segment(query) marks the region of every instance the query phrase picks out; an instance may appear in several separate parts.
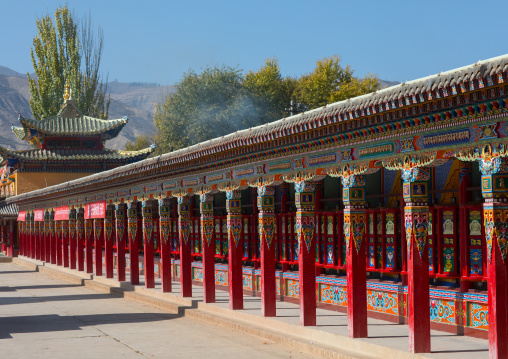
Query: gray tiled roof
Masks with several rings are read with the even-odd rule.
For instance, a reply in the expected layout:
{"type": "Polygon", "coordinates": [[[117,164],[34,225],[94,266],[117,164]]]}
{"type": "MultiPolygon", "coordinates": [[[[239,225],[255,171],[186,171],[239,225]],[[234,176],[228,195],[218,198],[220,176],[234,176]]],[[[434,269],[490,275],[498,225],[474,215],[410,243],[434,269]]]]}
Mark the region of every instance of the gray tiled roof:
{"type": "Polygon", "coordinates": [[[96,150],[90,150],[58,149],[35,149],[19,151],[14,151],[0,147],[0,156],[7,158],[15,158],[26,162],[35,161],[53,160],[60,161],[86,161],[115,160],[123,161],[128,160],[139,160],[148,157],[154,150],[154,148],[150,147],[137,151],[124,151],[108,149],[96,150]]]}

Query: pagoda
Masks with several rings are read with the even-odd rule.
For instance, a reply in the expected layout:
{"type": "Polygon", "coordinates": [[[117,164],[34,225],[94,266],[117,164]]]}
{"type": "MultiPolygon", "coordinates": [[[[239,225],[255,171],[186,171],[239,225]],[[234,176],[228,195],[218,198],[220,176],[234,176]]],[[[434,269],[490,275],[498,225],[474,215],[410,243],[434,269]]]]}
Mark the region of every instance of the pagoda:
{"type": "Polygon", "coordinates": [[[76,101],[72,97],[68,84],[66,84],[62,108],[56,116],[41,120],[26,119],[19,115],[19,120],[21,127],[12,126],[12,131],[16,136],[30,144],[33,148],[28,150],[14,151],[0,146],[0,160],[3,166],[0,170],[0,198],[16,195],[75,179],[135,162],[146,158],[155,150],[153,146],[137,151],[123,151],[104,148],[105,142],[116,137],[127,123],[129,118],[109,120],[103,120],[83,115],[79,110],[76,101]]]}

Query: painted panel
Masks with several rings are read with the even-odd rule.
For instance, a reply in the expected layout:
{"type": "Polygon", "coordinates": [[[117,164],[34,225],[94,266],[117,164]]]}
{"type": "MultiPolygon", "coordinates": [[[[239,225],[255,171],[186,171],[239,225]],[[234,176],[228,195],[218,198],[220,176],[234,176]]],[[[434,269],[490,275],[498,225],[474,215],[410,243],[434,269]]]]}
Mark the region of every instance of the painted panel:
{"type": "Polygon", "coordinates": [[[347,306],[347,291],[346,287],[330,285],[328,284],[319,284],[320,292],[320,302],[324,303],[336,305],[347,306]]]}
{"type": "Polygon", "coordinates": [[[455,324],[455,301],[451,300],[445,300],[441,299],[431,298],[430,301],[430,317],[431,321],[436,322],[448,324],[455,324]]]}
{"type": "Polygon", "coordinates": [[[468,311],[468,318],[467,322],[469,327],[488,330],[488,304],[482,304],[471,302],[467,303],[468,311]]]}
{"type": "Polygon", "coordinates": [[[370,310],[390,314],[397,315],[399,314],[398,305],[398,297],[397,293],[379,291],[371,290],[367,290],[367,306],[368,310],[370,310]]]}
{"type": "Polygon", "coordinates": [[[299,282],[298,280],[288,279],[286,281],[286,296],[294,298],[299,298],[299,282]]]}
{"type": "Polygon", "coordinates": [[[217,271],[216,269],[215,274],[215,284],[220,285],[227,286],[228,284],[228,272],[226,271],[217,271]]]}

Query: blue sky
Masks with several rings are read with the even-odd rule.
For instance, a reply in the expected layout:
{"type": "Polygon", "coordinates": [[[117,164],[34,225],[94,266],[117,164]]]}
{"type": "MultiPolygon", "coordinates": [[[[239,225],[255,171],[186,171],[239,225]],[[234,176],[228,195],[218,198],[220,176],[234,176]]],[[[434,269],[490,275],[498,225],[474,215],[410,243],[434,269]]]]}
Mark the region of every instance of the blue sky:
{"type": "MultiPolygon", "coordinates": [[[[103,27],[105,40],[102,70],[112,80],[126,81],[155,82],[165,85],[176,83],[189,68],[198,70],[208,65],[222,64],[237,66],[245,71],[258,69],[267,57],[278,57],[284,75],[296,76],[312,71],[316,59],[337,54],[360,75],[371,72],[379,75],[381,79],[406,81],[462,66],[484,59],[508,53],[508,26],[505,20],[508,10],[508,1],[431,0],[415,1],[275,1],[140,1],[89,0],[67,2],[80,15],[91,13],[95,25],[103,27]]],[[[63,1],[41,0],[0,0],[0,64],[23,73],[31,70],[30,49],[36,31],[35,23],[36,18],[53,12],[63,1]]]]}

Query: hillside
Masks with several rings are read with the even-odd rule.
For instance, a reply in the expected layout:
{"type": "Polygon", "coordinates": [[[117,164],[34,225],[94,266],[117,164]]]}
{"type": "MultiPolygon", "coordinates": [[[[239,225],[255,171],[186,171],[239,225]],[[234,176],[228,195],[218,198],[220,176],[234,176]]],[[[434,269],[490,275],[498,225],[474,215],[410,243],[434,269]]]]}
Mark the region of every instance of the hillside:
{"type": "MultiPolygon", "coordinates": [[[[126,142],[142,134],[152,135],[155,130],[153,119],[154,103],[172,90],[172,86],[160,86],[152,84],[133,84],[117,82],[113,82],[107,85],[111,96],[111,103],[108,118],[113,119],[129,116],[129,121],[118,137],[107,142],[106,147],[114,149],[123,149],[126,142]]],[[[10,130],[11,126],[19,126],[18,113],[27,118],[32,118],[29,102],[30,94],[26,76],[6,67],[0,66],[0,129],[0,145],[13,149],[21,149],[28,148],[25,143],[17,138],[10,130]]]]}

